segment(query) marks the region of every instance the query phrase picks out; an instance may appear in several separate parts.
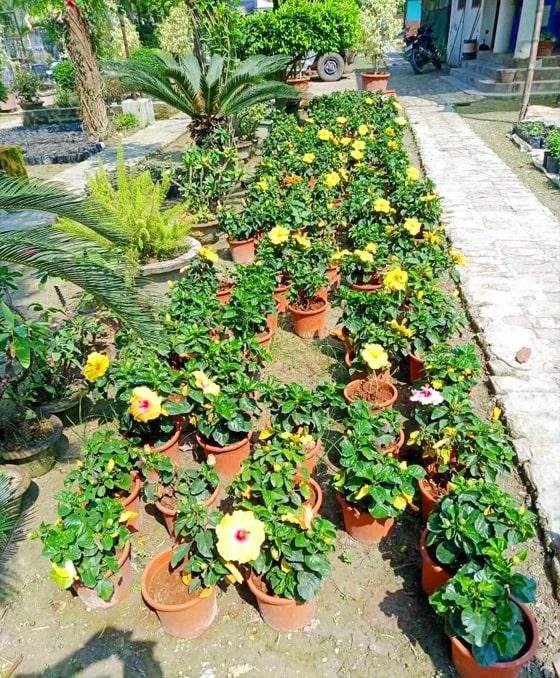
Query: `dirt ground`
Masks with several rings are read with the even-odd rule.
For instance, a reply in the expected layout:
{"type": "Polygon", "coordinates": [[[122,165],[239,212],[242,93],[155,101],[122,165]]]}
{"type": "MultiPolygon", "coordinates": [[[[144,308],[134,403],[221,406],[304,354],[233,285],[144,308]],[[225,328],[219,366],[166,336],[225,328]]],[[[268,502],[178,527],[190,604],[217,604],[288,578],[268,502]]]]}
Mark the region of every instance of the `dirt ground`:
{"type": "MultiPolygon", "coordinates": [[[[451,678],[456,675],[451,663],[449,644],[420,587],[420,558],[418,544],[422,524],[417,513],[408,512],[400,519],[392,536],[381,546],[364,546],[352,540],[343,529],[341,512],[327,484],[336,467],[336,429],[327,435],[316,475],[325,495],[321,514],[337,525],[336,551],[331,556],[333,572],[318,596],[316,617],[310,626],[299,632],[286,634],[273,631],[261,619],[252,596],[245,587],[230,587],[218,595],[219,616],[205,635],[191,642],[165,635],[155,614],[143,604],[140,592],[141,569],[149,559],[172,542],[149,506],[142,507],[143,529],[133,537],[132,553],[135,582],[128,600],[110,610],[90,610],[78,599],[49,580],[50,563],[41,554],[41,541],[22,539],[10,566],[16,591],[0,611],[0,656],[6,659],[4,665],[23,657],[16,674],[20,678],[260,678],[267,675],[310,678],[396,678],[406,674],[410,678],[451,678]]],[[[338,310],[330,309],[325,338],[313,342],[299,339],[292,333],[289,319],[283,315],[271,349],[273,361],[267,371],[286,381],[294,380],[312,386],[324,378],[346,383],[342,344],[328,333],[338,322],[338,310]]],[[[560,612],[544,564],[547,558],[537,538],[527,545],[529,554],[522,571],[538,580],[537,602],[532,607],[538,622],[541,638],[537,658],[522,671],[521,678],[553,678],[552,659],[560,647],[560,612]]],[[[97,424],[86,417],[82,422],[67,428],[59,446],[56,468],[33,482],[24,499],[25,515],[24,534],[55,518],[55,495],[78,457],[80,442],[97,424]]],[[[410,386],[405,382],[406,370],[400,370],[393,376],[400,395],[396,407],[406,414],[410,386]]],[[[475,390],[475,408],[487,413],[492,399],[483,382],[475,390]]],[[[517,477],[507,481],[506,488],[529,507],[531,502],[517,477]]],[[[192,454],[185,440],[184,462],[192,463],[192,454]]],[[[215,249],[226,259],[227,250],[222,240],[215,249]]],[[[468,341],[474,337],[469,329],[459,340],[468,341]]],[[[404,448],[404,458],[410,458],[411,451],[404,448]]]]}

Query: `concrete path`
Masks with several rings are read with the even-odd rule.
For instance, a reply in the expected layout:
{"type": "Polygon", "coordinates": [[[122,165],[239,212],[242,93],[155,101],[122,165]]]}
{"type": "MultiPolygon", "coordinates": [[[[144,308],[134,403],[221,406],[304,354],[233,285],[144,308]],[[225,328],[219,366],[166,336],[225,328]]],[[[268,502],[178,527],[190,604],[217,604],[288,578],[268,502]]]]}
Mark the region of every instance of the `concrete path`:
{"type": "Polygon", "coordinates": [[[390,86],[395,88],[410,120],[426,172],[434,181],[443,203],[446,231],[456,249],[464,253],[468,265],[461,272],[461,287],[470,314],[488,358],[491,382],[512,431],[520,464],[535,492],[537,507],[557,557],[560,551],[560,222],[470,128],[461,116],[453,111],[452,104],[473,98],[457,90],[434,71],[418,76],[412,75],[409,64],[396,57],[392,61],[390,86]],[[519,363],[515,356],[524,346],[532,351],[527,362],[519,363]]]}

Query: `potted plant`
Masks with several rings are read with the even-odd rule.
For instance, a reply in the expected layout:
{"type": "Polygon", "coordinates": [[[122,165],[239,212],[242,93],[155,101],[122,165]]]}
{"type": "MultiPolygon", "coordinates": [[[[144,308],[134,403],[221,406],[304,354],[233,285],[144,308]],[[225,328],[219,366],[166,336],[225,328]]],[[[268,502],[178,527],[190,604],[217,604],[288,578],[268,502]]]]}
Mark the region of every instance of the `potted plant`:
{"type": "Polygon", "coordinates": [[[205,504],[209,509],[213,509],[217,501],[219,490],[219,478],[214,469],[214,465],[203,461],[198,468],[175,467],[167,457],[158,453],[150,455],[149,461],[144,465],[143,470],[147,476],[147,481],[143,488],[143,495],[146,500],[153,503],[163,516],[169,535],[175,537],[175,526],[179,505],[192,499],[205,504]],[[152,470],[156,473],[149,473],[148,469],[152,470]]]}
{"type": "Polygon", "coordinates": [[[138,471],[141,459],[139,448],[128,440],[123,439],[113,430],[97,430],[82,445],[83,458],[76,460],[77,467],[67,475],[64,483],[66,488],[74,490],[87,500],[108,496],[119,500],[125,509],[133,512],[137,515],[127,522],[127,527],[136,533],[141,527],[141,520],[139,498],[141,483],[138,471]]]}
{"type": "Polygon", "coordinates": [[[359,352],[360,358],[367,367],[369,372],[367,378],[351,380],[344,389],[344,397],[349,404],[358,399],[366,400],[370,405],[371,412],[375,413],[392,406],[397,398],[398,392],[395,386],[386,380],[388,376],[388,371],[390,364],[387,353],[380,344],[365,343],[359,352]]]}
{"type": "Polygon", "coordinates": [[[319,294],[321,290],[325,290],[328,284],[328,279],[325,274],[326,266],[319,268],[309,260],[302,257],[298,259],[298,266],[291,266],[289,275],[290,286],[287,291],[288,309],[291,314],[295,333],[302,338],[312,339],[316,337],[322,337],[324,333],[327,304],[327,300],[319,294]]]}
{"type": "Polygon", "coordinates": [[[176,525],[176,534],[181,542],[157,555],[145,567],[141,581],[142,595],[146,604],[156,611],[164,630],[170,635],[191,639],[202,635],[209,627],[217,614],[216,585],[222,581],[227,583],[242,582],[242,577],[237,565],[258,557],[264,536],[264,525],[249,511],[240,511],[224,515],[217,511],[209,511],[208,507],[193,498],[180,504],[176,525]]]}
{"type": "Polygon", "coordinates": [[[449,581],[438,588],[430,597],[430,603],[437,613],[445,619],[445,631],[451,637],[453,662],[459,674],[465,678],[491,678],[495,676],[517,676],[522,667],[534,657],[538,643],[538,631],[534,617],[524,603],[534,601],[536,583],[528,577],[511,571],[512,563],[496,550],[493,557],[496,563],[491,566],[473,562],[465,564],[449,581]]]}
{"type": "Polygon", "coordinates": [[[542,31],[540,34],[539,41],[537,49],[537,56],[551,56],[554,48],[555,38],[554,34],[547,31],[542,31]]]}
{"type": "Polygon", "coordinates": [[[414,381],[428,385],[445,395],[449,390],[458,388],[466,393],[470,392],[476,385],[482,369],[473,343],[453,345],[446,343],[435,343],[426,351],[422,365],[422,372],[414,381]]]}
{"type": "Polygon", "coordinates": [[[27,110],[42,108],[44,102],[39,99],[39,91],[43,84],[43,80],[35,71],[30,68],[25,68],[21,67],[16,70],[14,79],[12,84],[12,88],[22,109],[27,110]]]}
{"type": "Polygon", "coordinates": [[[453,479],[449,493],[441,497],[436,503],[430,514],[420,542],[423,561],[422,572],[422,588],[430,596],[437,586],[452,576],[464,563],[476,561],[485,564],[490,564],[485,548],[489,540],[496,538],[503,539],[508,549],[521,543],[535,535],[535,514],[519,505],[511,495],[493,483],[488,483],[483,479],[466,479],[459,476],[453,479]]]}
{"type": "Polygon", "coordinates": [[[560,133],[554,125],[549,131],[546,138],[546,147],[544,164],[546,171],[552,174],[560,174],[560,133]]]}
{"type": "Polygon", "coordinates": [[[124,524],[132,512],[123,510],[122,504],[116,499],[108,497],[96,498],[86,501],[80,493],[63,491],[54,496],[58,500],[57,519],[53,524],[41,523],[39,531],[30,535],[34,538],[39,537],[43,543],[42,554],[52,562],[50,578],[63,589],[73,588],[88,607],[110,607],[125,599],[133,584],[133,574],[130,562],[130,532],[124,524]]]}
{"type": "Polygon", "coordinates": [[[413,503],[414,489],[413,480],[422,478],[426,472],[419,465],[409,465],[405,462],[399,462],[396,458],[359,441],[344,439],[340,445],[340,469],[332,478],[331,485],[341,506],[346,530],[355,540],[368,544],[378,543],[390,535],[394,525],[394,519],[409,505],[417,510],[413,503]]]}
{"type": "Polygon", "coordinates": [[[360,25],[361,31],[360,35],[359,48],[367,57],[373,67],[373,72],[369,71],[362,72],[362,90],[374,92],[380,90],[385,90],[389,79],[389,73],[379,71],[384,63],[385,56],[401,27],[396,15],[397,9],[395,3],[390,0],[365,0],[360,6],[360,25]]]}
{"type": "Polygon", "coordinates": [[[0,309],[3,331],[0,337],[0,372],[3,376],[0,385],[0,459],[14,463],[24,465],[31,476],[40,476],[49,471],[55,464],[55,446],[62,433],[62,422],[55,415],[43,416],[40,411],[33,408],[33,404],[28,398],[30,394],[26,387],[26,380],[32,375],[35,356],[48,354],[51,331],[49,324],[43,320],[28,318],[21,314],[12,303],[11,290],[17,289],[17,278],[22,274],[9,272],[7,266],[1,266],[0,271],[0,309]]]}
{"type": "Polygon", "coordinates": [[[218,227],[225,232],[227,236],[233,263],[244,264],[248,264],[253,262],[255,258],[255,237],[257,232],[254,223],[250,220],[245,219],[244,214],[238,215],[232,210],[224,209],[218,211],[218,227]]]}
{"type": "Polygon", "coordinates": [[[377,413],[372,413],[370,408],[366,401],[357,399],[348,405],[347,414],[343,421],[347,439],[357,447],[363,447],[368,445],[375,449],[398,458],[400,449],[404,443],[404,432],[400,413],[396,409],[386,408],[377,413]]]}
{"type": "Polygon", "coordinates": [[[340,262],[340,270],[344,279],[350,286],[354,290],[372,292],[381,288],[382,282],[379,273],[388,264],[388,249],[385,244],[377,245],[374,241],[365,245],[363,249],[357,249],[351,252],[344,250],[340,262]]]}

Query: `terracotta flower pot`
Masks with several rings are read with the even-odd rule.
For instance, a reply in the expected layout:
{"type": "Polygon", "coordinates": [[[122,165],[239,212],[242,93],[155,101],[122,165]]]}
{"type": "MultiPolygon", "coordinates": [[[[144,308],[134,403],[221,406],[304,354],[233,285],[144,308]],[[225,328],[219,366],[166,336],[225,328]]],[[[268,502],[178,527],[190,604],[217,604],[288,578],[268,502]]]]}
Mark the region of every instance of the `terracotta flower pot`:
{"type": "Polygon", "coordinates": [[[361,74],[362,90],[372,92],[383,91],[387,90],[387,86],[390,75],[388,72],[362,72],[361,74]]]}
{"type": "Polygon", "coordinates": [[[313,447],[305,450],[306,454],[306,460],[302,466],[308,470],[311,476],[314,473],[317,455],[320,451],[322,442],[320,438],[318,438],[315,443],[313,447]]]}
{"type": "Polygon", "coordinates": [[[255,256],[255,238],[250,238],[246,240],[240,241],[228,240],[231,256],[234,263],[241,264],[249,264],[254,262],[255,256]]]}
{"type": "Polygon", "coordinates": [[[278,326],[278,312],[275,308],[275,310],[266,314],[266,322],[267,326],[271,331],[273,336],[278,326]]]}
{"type": "Polygon", "coordinates": [[[323,495],[322,490],[319,484],[312,478],[308,481],[301,476],[296,473],[296,480],[301,482],[310,486],[311,490],[311,497],[309,501],[304,503],[310,503],[311,505],[313,516],[317,516],[322,505],[323,495]]]}
{"type": "Polygon", "coordinates": [[[329,281],[330,289],[335,290],[339,288],[341,283],[341,275],[337,267],[326,268],[326,274],[329,281]]]}
{"type": "Polygon", "coordinates": [[[382,283],[366,283],[362,284],[352,283],[351,282],[350,287],[352,290],[365,292],[369,293],[373,293],[378,290],[382,288],[382,283]]]}
{"type": "MultiPolygon", "coordinates": [[[[174,538],[175,536],[175,524],[177,516],[177,509],[172,509],[167,507],[159,501],[155,501],[155,505],[162,515],[169,535],[174,538]]],[[[219,484],[214,490],[202,503],[211,510],[215,509],[220,489],[219,484]]]]}
{"type": "Polygon", "coordinates": [[[422,515],[423,521],[425,524],[437,500],[431,491],[429,483],[422,477],[418,482],[419,489],[421,497],[422,515]]]}
{"type": "Polygon", "coordinates": [[[264,347],[269,347],[272,339],[273,333],[271,327],[267,327],[264,331],[256,335],[257,341],[258,344],[264,347]]]}
{"type": "Polygon", "coordinates": [[[400,450],[404,444],[405,438],[404,429],[400,428],[398,439],[392,444],[384,448],[379,449],[386,455],[390,455],[398,459],[400,450]]]}
{"type": "Polygon", "coordinates": [[[264,621],[275,630],[287,632],[298,630],[310,624],[314,616],[316,605],[315,599],[307,603],[300,602],[282,597],[269,595],[263,591],[255,574],[250,569],[245,577],[249,588],[257,600],[259,610],[264,621]]]}
{"type": "Polygon", "coordinates": [[[231,481],[241,470],[241,463],[250,455],[250,442],[251,434],[247,433],[241,440],[226,446],[218,446],[208,442],[206,439],[197,432],[195,439],[204,452],[207,459],[209,455],[214,455],[216,462],[214,469],[222,481],[231,481]]]}
{"type": "Polygon", "coordinates": [[[440,566],[430,555],[426,546],[426,538],[429,531],[425,527],[420,539],[420,551],[422,559],[421,584],[424,592],[429,596],[440,586],[448,581],[453,575],[440,566]]]}
{"type": "Polygon", "coordinates": [[[161,446],[157,447],[150,446],[150,452],[155,453],[153,452],[161,453],[169,457],[172,462],[177,466],[179,466],[180,462],[179,439],[181,435],[181,430],[177,429],[169,440],[161,446]]]}
{"type": "Polygon", "coordinates": [[[327,302],[323,299],[316,298],[315,308],[308,310],[302,310],[291,304],[288,305],[288,309],[291,313],[296,335],[304,338],[311,339],[317,337],[321,338],[324,334],[326,314],[327,302]]]}
{"type": "Polygon", "coordinates": [[[480,666],[475,660],[470,650],[463,641],[455,637],[451,637],[451,652],[453,663],[458,674],[463,678],[516,678],[525,664],[526,664],[535,656],[539,640],[538,630],[535,619],[529,609],[524,604],[513,601],[521,610],[526,638],[526,643],[520,655],[513,660],[502,662],[497,662],[487,666],[480,666]]]}
{"type": "Polygon", "coordinates": [[[149,561],[144,570],[141,581],[141,589],[143,598],[147,605],[155,610],[165,632],[173,636],[189,639],[196,638],[203,634],[209,627],[215,618],[217,613],[216,587],[213,587],[211,595],[203,598],[196,594],[188,594],[188,589],[181,579],[180,566],[171,571],[170,564],[172,548],[168,548],[149,561]]]}
{"type": "Polygon", "coordinates": [[[358,542],[365,544],[377,544],[390,535],[393,529],[395,521],[391,516],[383,519],[374,519],[369,512],[361,510],[347,503],[340,493],[335,492],[336,498],[342,509],[345,528],[349,535],[358,542]]]}
{"type": "Polygon", "coordinates": [[[274,294],[274,298],[277,305],[277,309],[278,313],[285,313],[288,309],[288,304],[286,296],[286,293],[290,286],[289,284],[283,284],[275,288],[274,294]]]}
{"type": "Polygon", "coordinates": [[[119,571],[118,575],[111,573],[104,575],[112,581],[114,588],[114,592],[109,601],[105,601],[97,594],[93,588],[84,587],[79,580],[73,584],[73,588],[86,607],[100,609],[112,607],[126,599],[132,588],[134,576],[130,559],[131,543],[127,542],[118,561],[119,571]]]}
{"type": "Polygon", "coordinates": [[[231,297],[231,294],[234,286],[233,283],[228,283],[217,289],[216,296],[220,304],[224,305],[228,303],[231,297]]]}
{"type": "Polygon", "coordinates": [[[142,483],[138,472],[131,472],[132,481],[131,490],[129,495],[118,499],[123,505],[124,510],[128,510],[137,513],[137,516],[126,521],[125,525],[133,534],[140,531],[142,527],[142,515],[140,509],[140,491],[142,483]]]}
{"type": "Polygon", "coordinates": [[[371,412],[376,413],[393,406],[398,396],[398,391],[391,383],[380,380],[362,379],[358,379],[350,382],[345,388],[343,394],[346,401],[350,403],[359,398],[366,400],[373,405],[371,412]]]}
{"type": "Polygon", "coordinates": [[[411,384],[418,380],[422,377],[423,367],[425,361],[423,357],[419,357],[411,353],[409,355],[409,379],[411,384]]]}

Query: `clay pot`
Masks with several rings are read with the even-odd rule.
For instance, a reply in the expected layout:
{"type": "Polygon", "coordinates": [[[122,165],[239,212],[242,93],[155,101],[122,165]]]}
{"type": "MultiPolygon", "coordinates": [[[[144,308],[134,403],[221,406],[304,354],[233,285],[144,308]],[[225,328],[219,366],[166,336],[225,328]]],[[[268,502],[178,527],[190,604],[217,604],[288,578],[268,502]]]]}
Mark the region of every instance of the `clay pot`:
{"type": "Polygon", "coordinates": [[[422,377],[423,366],[425,361],[423,357],[419,357],[411,353],[409,356],[409,379],[411,384],[418,380],[422,377]]]}
{"type": "Polygon", "coordinates": [[[294,631],[302,628],[310,624],[314,616],[316,605],[315,599],[307,603],[304,603],[289,599],[277,596],[271,596],[266,593],[260,588],[258,580],[255,574],[250,569],[245,576],[250,590],[256,598],[260,613],[264,621],[273,629],[286,632],[294,631]]]}
{"type": "Polygon", "coordinates": [[[387,86],[390,75],[388,72],[362,72],[361,75],[362,90],[372,92],[383,91],[387,90],[387,86]]]}
{"type": "Polygon", "coordinates": [[[114,592],[109,601],[105,601],[97,594],[93,588],[83,586],[79,580],[72,585],[78,596],[87,607],[100,609],[112,607],[126,599],[132,588],[134,576],[130,559],[131,543],[127,542],[118,561],[119,571],[118,575],[111,573],[104,575],[112,581],[114,588],[114,592]]]}
{"type": "Polygon", "coordinates": [[[336,266],[331,268],[327,268],[325,273],[329,281],[329,285],[331,290],[335,290],[339,288],[341,283],[341,275],[336,266]]]}
{"type": "Polygon", "coordinates": [[[266,327],[264,331],[256,335],[257,343],[261,346],[265,347],[269,347],[272,339],[273,332],[270,327],[266,327]]]}
{"type": "Polygon", "coordinates": [[[63,429],[63,425],[60,419],[56,415],[52,414],[46,418],[52,427],[52,431],[46,439],[39,443],[23,449],[5,450],[0,453],[0,459],[4,461],[9,461],[12,465],[23,467],[32,478],[44,475],[53,468],[56,462],[56,445],[62,434],[63,429]]]}
{"type": "Polygon", "coordinates": [[[521,610],[526,638],[526,643],[520,655],[513,660],[495,663],[487,666],[480,666],[475,660],[470,650],[463,641],[456,637],[451,637],[451,652],[453,663],[458,674],[463,678],[516,678],[525,664],[529,662],[535,656],[539,640],[538,630],[535,619],[529,609],[524,604],[513,601],[521,610]]]}
{"type": "Polygon", "coordinates": [[[130,532],[135,533],[140,531],[142,527],[142,515],[140,509],[140,500],[139,496],[142,483],[138,472],[134,471],[131,474],[132,484],[130,494],[119,499],[123,506],[124,510],[134,511],[137,515],[137,516],[126,521],[125,525],[130,532]]]}
{"type": "Polygon", "coordinates": [[[266,325],[271,331],[273,336],[276,331],[278,324],[278,312],[275,308],[275,310],[266,314],[266,325]]]}
{"type": "Polygon", "coordinates": [[[285,313],[288,309],[288,304],[286,296],[286,293],[290,286],[289,284],[283,284],[275,288],[274,294],[274,298],[276,302],[277,308],[278,313],[285,313]]]}
{"type": "Polygon", "coordinates": [[[316,337],[321,337],[324,335],[326,314],[327,302],[323,299],[316,298],[316,308],[311,310],[301,310],[297,307],[291,304],[288,305],[288,309],[291,313],[295,332],[297,336],[308,339],[312,339],[316,337]]]}
{"type": "MultiPolygon", "coordinates": [[[[164,505],[159,501],[155,501],[155,506],[163,516],[168,533],[173,539],[175,536],[175,524],[177,516],[177,510],[169,508],[164,505]]],[[[202,503],[212,511],[216,505],[220,489],[219,484],[215,489],[202,503]]]]}
{"type": "Polygon", "coordinates": [[[234,287],[232,283],[227,283],[229,284],[223,286],[222,288],[217,290],[216,296],[220,304],[224,305],[228,303],[230,299],[233,288],[234,287]]]}
{"type": "Polygon", "coordinates": [[[352,290],[365,292],[369,293],[373,293],[378,290],[382,288],[382,283],[365,283],[363,284],[351,283],[350,287],[352,290]]]}
{"type": "Polygon", "coordinates": [[[234,263],[241,264],[249,264],[254,262],[255,256],[255,238],[250,238],[246,240],[240,241],[228,240],[231,256],[234,263]]]}
{"type": "Polygon", "coordinates": [[[307,503],[311,503],[311,505],[313,516],[317,516],[320,509],[322,505],[323,495],[322,490],[319,484],[312,478],[308,481],[301,476],[296,473],[296,481],[309,485],[312,491],[311,498],[307,503]]]}
{"type": "Polygon", "coordinates": [[[150,444],[150,452],[161,453],[169,457],[172,462],[177,466],[179,466],[180,462],[179,439],[181,435],[181,430],[177,429],[169,441],[158,447],[152,447],[150,444]]]}
{"type": "Polygon", "coordinates": [[[423,521],[425,524],[437,500],[432,491],[430,485],[425,478],[418,479],[418,485],[421,497],[422,515],[423,521]]]}
{"type": "Polygon", "coordinates": [[[375,406],[370,410],[373,414],[381,411],[386,408],[391,408],[395,402],[398,396],[398,391],[391,383],[380,380],[358,379],[350,382],[345,388],[343,393],[345,400],[349,403],[358,398],[362,397],[375,406]],[[370,394],[363,390],[365,385],[368,389],[371,383],[370,394]]]}
{"type": "Polygon", "coordinates": [[[170,635],[188,639],[197,638],[207,630],[215,618],[217,613],[216,586],[208,597],[202,598],[196,594],[188,594],[188,587],[182,582],[180,565],[172,571],[170,565],[172,548],[168,548],[151,559],[146,566],[142,575],[141,584],[142,596],[146,604],[154,610],[158,616],[164,631],[170,635]],[[163,595],[163,586],[165,591],[172,594],[172,599],[185,598],[183,602],[165,602],[163,595]]]}
{"type": "Polygon", "coordinates": [[[320,438],[318,438],[314,446],[310,449],[305,450],[306,454],[306,461],[301,465],[309,471],[310,475],[314,473],[317,455],[320,451],[322,442],[320,438]]]}
{"type": "Polygon", "coordinates": [[[405,434],[403,429],[401,428],[399,432],[399,438],[395,443],[388,446],[379,450],[386,455],[390,455],[398,459],[400,450],[404,444],[405,438],[405,434]]]}
{"type": "Polygon", "coordinates": [[[426,538],[429,531],[425,527],[420,539],[420,551],[422,559],[421,586],[424,592],[429,596],[440,586],[448,581],[453,575],[442,567],[435,561],[431,557],[426,546],[426,538]]]}
{"type": "Polygon", "coordinates": [[[250,442],[251,434],[247,433],[242,439],[234,443],[224,446],[218,446],[208,442],[206,439],[197,432],[196,437],[197,442],[204,452],[207,459],[210,454],[214,455],[216,462],[214,469],[222,481],[229,483],[241,470],[243,461],[250,455],[250,442]]]}
{"type": "Polygon", "coordinates": [[[365,544],[377,544],[390,535],[393,529],[395,521],[391,516],[383,519],[375,519],[366,511],[362,511],[356,507],[347,503],[340,493],[335,492],[336,498],[342,509],[345,528],[349,535],[358,542],[365,544]]]}

